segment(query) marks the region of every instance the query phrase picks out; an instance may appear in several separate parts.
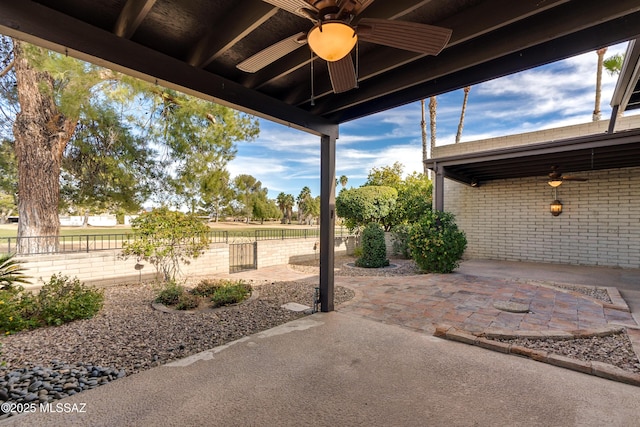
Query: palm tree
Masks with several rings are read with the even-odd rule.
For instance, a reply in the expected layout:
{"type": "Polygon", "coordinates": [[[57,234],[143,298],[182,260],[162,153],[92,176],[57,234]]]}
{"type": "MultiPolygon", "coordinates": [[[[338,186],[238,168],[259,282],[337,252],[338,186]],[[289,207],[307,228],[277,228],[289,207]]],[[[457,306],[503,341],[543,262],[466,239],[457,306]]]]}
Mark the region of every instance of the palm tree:
{"type": "Polygon", "coordinates": [[[294,196],[290,194],[286,194],[285,197],[284,201],[284,205],[286,212],[285,216],[287,221],[287,224],[291,224],[292,216],[292,209],[295,203],[295,201],[294,196]]]}
{"type": "Polygon", "coordinates": [[[344,188],[345,188],[347,184],[348,180],[347,176],[345,175],[341,175],[339,179],[339,182],[343,189],[344,188]]]}
{"type": "Polygon", "coordinates": [[[429,171],[425,163],[428,158],[427,139],[427,134],[425,116],[425,100],[421,98],[421,124],[422,146],[423,173],[427,176],[430,176],[429,171]]]}
{"type": "Polygon", "coordinates": [[[607,70],[608,74],[612,76],[617,75],[621,72],[622,66],[624,62],[625,55],[622,52],[617,54],[613,55],[603,61],[603,65],[605,70],[607,70]]]}
{"type": "Polygon", "coordinates": [[[307,212],[307,207],[306,205],[308,200],[311,196],[311,192],[309,186],[304,186],[301,191],[297,199],[298,209],[299,223],[302,224],[306,216],[307,212]]]}
{"type": "Polygon", "coordinates": [[[608,49],[605,47],[596,51],[598,58],[597,66],[596,87],[595,104],[592,118],[593,122],[601,120],[601,113],[600,109],[601,97],[602,73],[603,67],[604,55],[608,49]]]}
{"type": "Polygon", "coordinates": [[[276,200],[277,205],[283,214],[283,219],[282,217],[281,223],[284,224],[286,223],[286,210],[285,203],[286,195],[284,192],[280,192],[277,197],[276,200]]]}
{"type": "Polygon", "coordinates": [[[435,149],[436,143],[436,120],[437,100],[436,96],[430,97],[429,105],[430,127],[431,136],[430,141],[430,156],[432,156],[435,149]]]}
{"type": "Polygon", "coordinates": [[[468,100],[469,92],[471,88],[471,86],[466,86],[468,87],[464,87],[464,95],[460,118],[459,122],[456,136],[455,143],[459,143],[460,141],[462,132],[466,109],[468,100]]]}

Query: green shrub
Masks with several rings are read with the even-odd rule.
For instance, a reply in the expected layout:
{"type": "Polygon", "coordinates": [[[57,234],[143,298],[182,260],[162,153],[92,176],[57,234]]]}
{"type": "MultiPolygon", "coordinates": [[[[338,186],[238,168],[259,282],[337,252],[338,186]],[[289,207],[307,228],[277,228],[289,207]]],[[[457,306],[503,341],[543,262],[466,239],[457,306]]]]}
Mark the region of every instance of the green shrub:
{"type": "Polygon", "coordinates": [[[61,275],[53,275],[48,282],[44,284],[39,293],[35,298],[36,314],[39,320],[46,325],[58,325],[78,319],[87,319],[92,317],[102,308],[104,299],[103,291],[87,287],[80,282],[78,278],[70,279],[68,276],[61,275]]]}
{"type": "Polygon", "coordinates": [[[356,266],[368,268],[377,268],[387,266],[389,265],[389,261],[386,256],[386,249],[384,231],[381,225],[376,223],[369,223],[364,229],[362,233],[362,255],[355,262],[356,266]]]}
{"type": "Polygon", "coordinates": [[[194,309],[198,307],[201,299],[197,296],[185,291],[178,298],[178,300],[175,306],[176,310],[189,310],[194,309]]]}
{"type": "Polygon", "coordinates": [[[0,333],[7,335],[25,329],[36,327],[38,322],[34,315],[36,309],[34,297],[29,293],[25,293],[22,287],[18,286],[12,286],[11,288],[0,290],[0,333]]]}
{"type": "Polygon", "coordinates": [[[12,288],[17,283],[29,283],[28,276],[24,274],[25,270],[21,262],[14,259],[15,254],[4,254],[0,256],[0,290],[6,290],[12,288]]]}
{"type": "Polygon", "coordinates": [[[450,213],[435,211],[429,211],[410,229],[409,246],[411,254],[416,263],[425,272],[450,273],[457,267],[466,247],[467,242],[464,232],[460,231],[454,221],[454,216],[450,213]]]}
{"type": "Polygon", "coordinates": [[[359,258],[362,256],[363,252],[362,247],[360,246],[358,246],[354,248],[353,256],[357,258],[359,258]]]}
{"type": "Polygon", "coordinates": [[[204,279],[195,286],[195,287],[189,291],[194,295],[205,297],[209,297],[215,293],[218,289],[231,283],[231,282],[223,279],[217,280],[204,279]]]}
{"type": "Polygon", "coordinates": [[[212,307],[218,307],[238,303],[243,301],[249,297],[251,293],[251,285],[242,282],[238,282],[234,284],[228,284],[217,289],[211,297],[212,307]]]}
{"type": "Polygon", "coordinates": [[[411,257],[409,246],[409,240],[410,226],[405,224],[401,224],[393,227],[392,232],[393,237],[392,250],[393,255],[400,256],[406,259],[411,257]]]}
{"type": "Polygon", "coordinates": [[[185,292],[184,287],[178,284],[174,281],[169,281],[164,284],[160,290],[154,302],[172,306],[177,304],[181,295],[185,292]]]}

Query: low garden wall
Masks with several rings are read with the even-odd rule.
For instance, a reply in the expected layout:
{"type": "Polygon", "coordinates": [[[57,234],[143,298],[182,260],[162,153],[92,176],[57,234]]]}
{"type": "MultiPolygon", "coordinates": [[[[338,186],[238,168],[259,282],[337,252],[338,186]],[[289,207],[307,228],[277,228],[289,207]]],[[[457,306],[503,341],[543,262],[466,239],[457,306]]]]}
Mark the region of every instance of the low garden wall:
{"type": "MultiPolygon", "coordinates": [[[[28,289],[37,289],[54,274],[60,273],[72,277],[78,277],[81,281],[94,286],[106,286],[116,284],[136,283],[142,280],[150,280],[156,277],[155,267],[143,261],[137,262],[136,257],[122,258],[120,249],[85,253],[72,253],[49,255],[36,255],[17,258],[25,263],[26,274],[31,277],[32,283],[24,287],[28,289]]],[[[290,262],[318,258],[320,248],[319,239],[311,238],[271,240],[257,240],[257,268],[286,264],[290,262]]],[[[182,266],[183,277],[188,278],[228,273],[230,264],[229,253],[229,245],[225,243],[214,243],[209,246],[205,253],[187,265],[182,266]]],[[[352,253],[355,246],[355,236],[335,237],[334,249],[337,255],[352,253]]]]}

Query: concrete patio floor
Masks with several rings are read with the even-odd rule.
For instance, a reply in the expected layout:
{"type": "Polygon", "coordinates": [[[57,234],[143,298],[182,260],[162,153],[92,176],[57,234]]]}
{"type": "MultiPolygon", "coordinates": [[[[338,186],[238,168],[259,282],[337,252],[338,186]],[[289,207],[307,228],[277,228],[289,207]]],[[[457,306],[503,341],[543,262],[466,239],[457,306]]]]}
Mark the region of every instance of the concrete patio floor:
{"type": "MultiPolygon", "coordinates": [[[[355,288],[357,297],[332,313],[318,313],[237,341],[64,399],[61,403],[86,403],[85,413],[36,413],[9,419],[5,425],[71,425],[202,426],[290,425],[471,426],[635,426],[639,419],[640,388],[538,362],[433,337],[434,323],[448,322],[470,329],[566,330],[602,327],[613,324],[637,324],[630,313],[608,309],[591,298],[531,284],[528,280],[616,287],[632,293],[640,291],[640,270],[626,270],[478,261],[467,261],[452,275],[431,275],[384,277],[336,277],[336,284],[355,288]],[[513,314],[491,307],[496,299],[530,303],[531,313],[513,314]]],[[[244,273],[241,277],[280,280],[309,278],[282,266],[244,273]]]]}

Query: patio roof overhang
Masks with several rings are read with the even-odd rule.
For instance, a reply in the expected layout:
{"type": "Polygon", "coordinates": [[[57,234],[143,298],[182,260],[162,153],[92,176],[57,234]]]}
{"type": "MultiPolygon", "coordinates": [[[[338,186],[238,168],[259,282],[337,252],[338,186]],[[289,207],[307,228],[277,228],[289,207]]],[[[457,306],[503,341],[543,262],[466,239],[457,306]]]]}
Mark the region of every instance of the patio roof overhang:
{"type": "Polygon", "coordinates": [[[640,130],[621,131],[611,135],[606,133],[534,144],[431,159],[426,162],[428,168],[448,178],[467,185],[480,185],[484,182],[501,179],[532,177],[536,176],[547,177],[553,165],[559,167],[563,173],[640,166],[640,130]]]}
{"type": "Polygon", "coordinates": [[[479,152],[439,158],[430,159],[425,162],[428,168],[435,172],[433,203],[435,209],[444,211],[444,177],[471,186],[480,186],[484,182],[501,179],[532,177],[537,176],[546,178],[553,165],[559,167],[563,173],[640,166],[640,129],[611,134],[605,133],[582,137],[479,152]]]}

